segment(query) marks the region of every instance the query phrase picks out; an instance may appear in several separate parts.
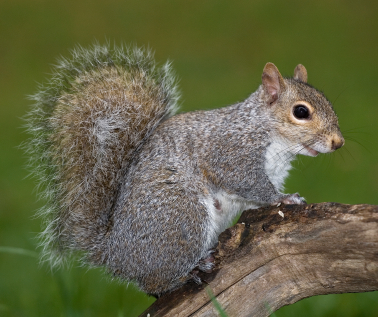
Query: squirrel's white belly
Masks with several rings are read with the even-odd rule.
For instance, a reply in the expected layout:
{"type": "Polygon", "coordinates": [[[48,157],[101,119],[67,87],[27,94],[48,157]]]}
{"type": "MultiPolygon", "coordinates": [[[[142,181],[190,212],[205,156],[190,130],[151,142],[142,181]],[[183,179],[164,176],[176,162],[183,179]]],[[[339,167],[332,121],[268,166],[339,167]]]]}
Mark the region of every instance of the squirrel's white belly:
{"type": "Polygon", "coordinates": [[[293,155],[289,150],[291,145],[280,139],[276,139],[269,145],[266,151],[265,160],[265,170],[268,177],[271,182],[278,191],[282,190],[284,182],[288,174],[291,167],[291,162],[295,155],[293,155]]]}
{"type": "Polygon", "coordinates": [[[241,197],[237,195],[233,195],[229,194],[222,190],[214,194],[210,194],[201,201],[205,205],[209,215],[209,229],[208,242],[209,248],[212,248],[218,239],[219,234],[231,225],[233,221],[238,214],[244,210],[250,209],[254,209],[259,207],[258,205],[241,197]]]}

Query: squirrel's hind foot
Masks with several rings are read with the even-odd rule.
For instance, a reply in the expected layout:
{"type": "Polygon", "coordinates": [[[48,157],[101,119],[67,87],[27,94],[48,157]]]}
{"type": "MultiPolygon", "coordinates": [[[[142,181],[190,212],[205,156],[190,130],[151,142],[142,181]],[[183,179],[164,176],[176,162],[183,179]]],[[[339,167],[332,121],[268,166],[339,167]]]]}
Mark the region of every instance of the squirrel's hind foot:
{"type": "Polygon", "coordinates": [[[203,272],[207,273],[211,273],[212,272],[215,265],[215,259],[213,255],[213,254],[215,251],[214,250],[210,250],[208,256],[200,260],[198,264],[198,269],[203,272]]]}
{"type": "Polygon", "coordinates": [[[204,258],[200,260],[196,268],[195,268],[189,273],[190,277],[196,284],[200,285],[202,284],[202,280],[201,279],[198,275],[199,271],[201,271],[205,273],[212,273],[213,270],[215,266],[215,259],[212,253],[216,252],[214,251],[216,250],[209,250],[209,255],[204,258]]]}

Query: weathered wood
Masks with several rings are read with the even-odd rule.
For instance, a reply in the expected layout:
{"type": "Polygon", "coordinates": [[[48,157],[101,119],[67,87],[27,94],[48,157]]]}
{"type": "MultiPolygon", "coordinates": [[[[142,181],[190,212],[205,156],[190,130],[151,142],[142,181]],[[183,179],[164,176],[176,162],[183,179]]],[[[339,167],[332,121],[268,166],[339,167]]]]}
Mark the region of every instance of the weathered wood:
{"type": "Polygon", "coordinates": [[[314,295],[351,292],[362,292],[378,290],[378,206],[370,205],[346,205],[334,203],[323,203],[307,205],[284,205],[245,211],[237,224],[220,235],[218,248],[215,254],[216,260],[216,267],[212,274],[199,273],[204,282],[201,286],[191,282],[179,289],[160,298],[140,316],[218,316],[205,289],[206,285],[210,288],[225,311],[230,316],[267,316],[281,307],[314,295]]]}

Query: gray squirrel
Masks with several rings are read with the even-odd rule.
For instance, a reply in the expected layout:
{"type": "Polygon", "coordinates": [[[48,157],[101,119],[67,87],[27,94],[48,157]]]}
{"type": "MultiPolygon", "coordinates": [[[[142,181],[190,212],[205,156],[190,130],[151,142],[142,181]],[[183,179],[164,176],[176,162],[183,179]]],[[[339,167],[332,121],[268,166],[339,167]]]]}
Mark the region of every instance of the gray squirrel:
{"type": "Polygon", "coordinates": [[[291,162],[297,154],[310,156],[332,152],[344,144],[337,117],[330,103],[322,93],[307,84],[307,70],[300,64],[294,69],[294,78],[283,78],[274,64],[268,62],[263,69],[261,86],[244,101],[219,109],[176,114],[179,96],[176,81],[169,62],[159,68],[155,63],[151,52],[144,49],[95,45],[88,49],[77,47],[72,53],[72,59],[61,59],[49,81],[33,97],[35,104],[27,117],[29,133],[33,134],[27,145],[32,165],[42,184],[47,203],[42,212],[45,217],[42,246],[53,264],[59,263],[78,251],[84,261],[96,266],[104,266],[115,276],[135,283],[145,292],[157,296],[177,288],[193,277],[196,268],[208,272],[213,268],[212,250],[217,243],[218,235],[227,228],[242,210],[278,203],[305,204],[304,199],[297,194],[282,194],[283,185],[291,166],[291,162]]]}

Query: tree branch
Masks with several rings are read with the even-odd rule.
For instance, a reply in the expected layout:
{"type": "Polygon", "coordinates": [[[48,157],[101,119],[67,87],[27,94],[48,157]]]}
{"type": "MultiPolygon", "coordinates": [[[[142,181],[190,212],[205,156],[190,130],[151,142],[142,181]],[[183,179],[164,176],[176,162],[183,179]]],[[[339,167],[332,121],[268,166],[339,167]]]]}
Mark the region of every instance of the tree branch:
{"type": "Polygon", "coordinates": [[[200,278],[205,282],[201,285],[190,282],[183,287],[160,298],[140,316],[218,316],[205,287],[210,288],[222,307],[229,316],[254,316],[259,317],[268,316],[281,307],[314,295],[351,292],[362,292],[378,290],[378,206],[370,205],[346,205],[335,203],[323,203],[307,205],[284,205],[245,211],[236,225],[221,234],[215,255],[216,267],[212,274],[199,273],[200,278]]]}

